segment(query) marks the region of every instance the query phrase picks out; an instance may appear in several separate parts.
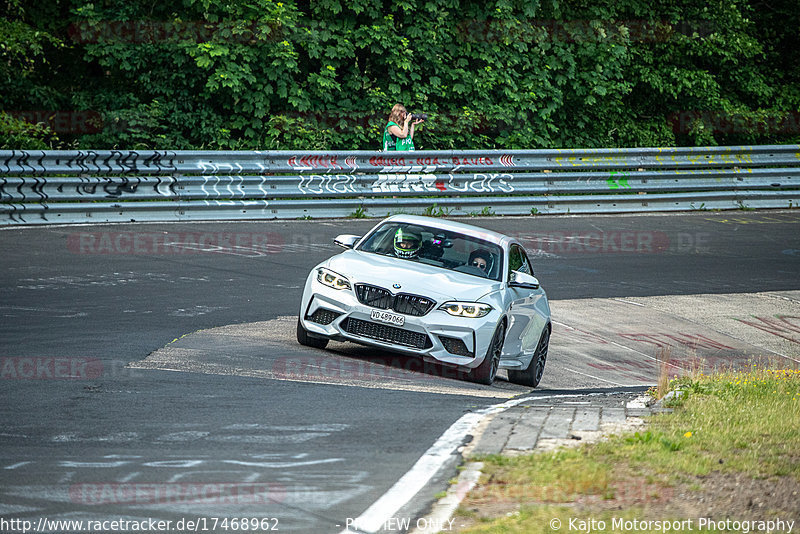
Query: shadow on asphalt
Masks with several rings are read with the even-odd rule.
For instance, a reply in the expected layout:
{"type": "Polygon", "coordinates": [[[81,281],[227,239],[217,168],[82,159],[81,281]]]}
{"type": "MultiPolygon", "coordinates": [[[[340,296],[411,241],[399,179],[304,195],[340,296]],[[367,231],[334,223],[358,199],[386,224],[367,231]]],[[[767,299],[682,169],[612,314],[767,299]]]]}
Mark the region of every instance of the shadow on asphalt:
{"type": "Polygon", "coordinates": [[[345,342],[332,342],[326,350],[340,356],[357,360],[365,364],[383,366],[399,370],[401,373],[410,375],[423,374],[433,377],[464,381],[469,373],[449,366],[431,362],[427,362],[417,356],[407,355],[345,342]]]}

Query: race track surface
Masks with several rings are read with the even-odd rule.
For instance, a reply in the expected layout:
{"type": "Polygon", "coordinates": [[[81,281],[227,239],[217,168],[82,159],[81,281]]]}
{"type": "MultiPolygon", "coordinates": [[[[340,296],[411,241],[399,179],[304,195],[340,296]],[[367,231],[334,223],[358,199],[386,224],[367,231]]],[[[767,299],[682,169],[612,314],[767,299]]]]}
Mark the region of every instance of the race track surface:
{"type": "MultiPolygon", "coordinates": [[[[198,530],[224,532],[222,518],[264,519],[254,531],[341,532],[347,519],[364,514],[461,417],[532,393],[501,379],[490,388],[456,380],[448,370],[350,344],[334,343],[325,351],[302,348],[292,340],[303,280],[313,265],[338,251],[331,239],[341,233],[364,233],[376,220],[120,225],[1,229],[0,322],[2,422],[0,428],[0,516],[7,520],[154,520],[178,522],[203,521],[198,530]]],[[[554,328],[547,370],[536,396],[645,389],[656,381],[662,362],[673,373],[765,362],[796,367],[800,354],[800,211],[741,212],[700,212],[672,215],[480,218],[465,221],[521,238],[552,304],[554,328]]],[[[456,456],[402,510],[417,517],[453,475],[456,456]]]]}

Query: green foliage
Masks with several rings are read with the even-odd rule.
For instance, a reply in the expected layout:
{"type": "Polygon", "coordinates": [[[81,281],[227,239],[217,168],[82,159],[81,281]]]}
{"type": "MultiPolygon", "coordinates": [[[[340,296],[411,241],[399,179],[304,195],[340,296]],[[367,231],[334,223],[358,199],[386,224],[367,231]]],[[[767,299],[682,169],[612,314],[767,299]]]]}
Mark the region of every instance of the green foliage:
{"type": "Polygon", "coordinates": [[[369,216],[366,209],[362,206],[360,206],[350,214],[349,213],[348,218],[352,218],[359,219],[368,218],[369,216]]]}
{"type": "Polygon", "coordinates": [[[682,442],[670,439],[660,432],[653,432],[649,430],[642,432],[635,432],[633,435],[626,438],[625,439],[628,444],[659,444],[665,451],[674,452],[680,450],[682,447],[682,442]]]}
{"type": "Polygon", "coordinates": [[[543,3],[508,0],[487,4],[457,0],[354,1],[188,0],[175,4],[131,0],[38,2],[34,0],[6,0],[7,14],[0,21],[0,110],[94,110],[104,118],[102,132],[61,134],[81,147],[103,148],[240,149],[376,149],[391,106],[398,101],[431,117],[416,129],[415,144],[418,149],[598,147],[784,143],[800,141],[800,68],[796,60],[800,14],[794,0],[687,1],[665,5],[632,1],[549,0],[543,3]]]}
{"type": "Polygon", "coordinates": [[[60,148],[60,142],[57,136],[46,125],[40,124],[31,124],[23,120],[11,116],[3,112],[0,112],[0,150],[16,149],[31,150],[36,150],[55,149],[60,148]]]}
{"type": "Polygon", "coordinates": [[[473,217],[486,217],[493,216],[496,214],[495,213],[490,206],[484,206],[480,211],[472,212],[469,215],[473,217]]]}
{"type": "MultiPolygon", "coordinates": [[[[22,0],[5,0],[6,15],[0,18],[0,111],[25,112],[36,110],[56,110],[59,90],[51,71],[61,66],[56,64],[65,47],[64,42],[50,30],[56,16],[50,11],[49,6],[29,5],[22,0]]],[[[11,122],[8,116],[3,121],[4,142],[20,143],[17,147],[37,145],[37,140],[52,137],[51,133],[43,131],[39,126],[28,128],[11,122]]]]}
{"type": "Polygon", "coordinates": [[[431,206],[427,206],[423,211],[423,215],[430,217],[447,217],[453,209],[449,208],[446,208],[439,206],[435,203],[431,206]]]}

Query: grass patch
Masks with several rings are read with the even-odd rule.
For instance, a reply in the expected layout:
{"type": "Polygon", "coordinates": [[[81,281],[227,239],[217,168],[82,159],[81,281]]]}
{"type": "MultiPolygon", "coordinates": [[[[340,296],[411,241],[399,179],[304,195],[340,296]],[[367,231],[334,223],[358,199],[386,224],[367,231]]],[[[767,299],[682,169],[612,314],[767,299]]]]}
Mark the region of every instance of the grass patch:
{"type": "Polygon", "coordinates": [[[448,217],[454,209],[440,206],[436,203],[431,206],[426,207],[423,212],[423,216],[434,217],[448,217]]]}
{"type": "Polygon", "coordinates": [[[683,391],[683,395],[672,401],[676,413],[653,419],[652,427],[671,437],[685,435],[686,453],[668,461],[662,458],[650,463],[664,470],[677,469],[681,472],[703,475],[715,470],[733,470],[757,477],[789,475],[800,481],[800,432],[800,370],[770,370],[754,368],[747,372],[732,372],[694,378],[678,378],[671,382],[672,389],[683,391]]]}
{"type": "Polygon", "coordinates": [[[362,206],[360,206],[346,217],[348,218],[352,218],[357,219],[368,218],[369,216],[366,209],[362,206]]]}
{"type": "MultiPolygon", "coordinates": [[[[669,380],[669,390],[684,392],[673,401],[675,411],[651,417],[645,430],[577,448],[515,457],[485,456],[482,480],[462,503],[454,525],[467,525],[458,532],[475,533],[555,532],[548,523],[555,518],[563,523],[562,531],[569,531],[569,519],[605,519],[607,528],[593,528],[592,531],[613,531],[611,519],[616,518],[651,520],[686,520],[692,508],[701,517],[708,517],[708,507],[682,507],[679,502],[705,491],[713,497],[712,481],[747,480],[756,483],[736,485],[754,493],[751,499],[765,499],[763,487],[778,482],[794,491],[800,487],[800,371],[753,368],[745,372],[717,373],[711,376],[700,374],[669,380]]],[[[714,509],[736,520],[753,511],[732,503],[727,511],[724,507],[714,509]]],[[[783,503],[769,503],[768,499],[761,512],[785,510],[783,503]]],[[[798,515],[796,507],[791,509],[789,519],[798,515]]],[[[692,528],[678,529],[685,531],[698,530],[696,521],[692,528]]],[[[643,532],[659,531],[655,528],[636,531],[643,532]]]]}

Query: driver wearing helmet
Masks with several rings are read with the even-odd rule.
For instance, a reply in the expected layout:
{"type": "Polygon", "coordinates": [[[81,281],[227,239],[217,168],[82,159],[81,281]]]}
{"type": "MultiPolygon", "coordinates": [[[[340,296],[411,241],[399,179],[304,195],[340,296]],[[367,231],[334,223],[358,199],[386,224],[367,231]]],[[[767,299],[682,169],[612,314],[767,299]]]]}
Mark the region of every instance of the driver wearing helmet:
{"type": "Polygon", "coordinates": [[[417,258],[422,247],[422,240],[421,233],[415,230],[408,228],[398,228],[394,237],[394,251],[397,257],[405,259],[413,259],[417,258]]]}

